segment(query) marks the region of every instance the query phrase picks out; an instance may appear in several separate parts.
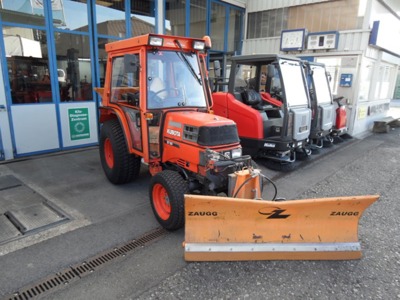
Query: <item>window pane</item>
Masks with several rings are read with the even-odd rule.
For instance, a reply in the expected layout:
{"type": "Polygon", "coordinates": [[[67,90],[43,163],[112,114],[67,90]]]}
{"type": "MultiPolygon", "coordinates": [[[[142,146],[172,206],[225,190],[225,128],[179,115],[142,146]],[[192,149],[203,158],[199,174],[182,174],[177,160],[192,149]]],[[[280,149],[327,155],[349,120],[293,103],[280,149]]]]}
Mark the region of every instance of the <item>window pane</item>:
{"type": "Polygon", "coordinates": [[[190,36],[193,37],[197,37],[202,38],[206,33],[206,0],[191,0],[190,3],[190,36]]]}
{"type": "Polygon", "coordinates": [[[152,51],[147,54],[148,61],[147,68],[147,79],[148,93],[147,97],[149,109],[154,109],[170,107],[179,107],[186,106],[205,107],[206,103],[203,85],[200,75],[200,67],[198,61],[197,56],[191,53],[178,52],[172,51],[162,51],[154,52],[152,51]]]}
{"type": "Polygon", "coordinates": [[[241,48],[241,14],[240,10],[230,9],[229,27],[228,46],[228,51],[235,51],[240,52],[241,48]]]}
{"type": "Polygon", "coordinates": [[[92,88],[92,78],[90,52],[89,41],[89,37],[82,35],[66,33],[56,33],[56,40],[57,70],[60,76],[58,78],[60,90],[60,101],[74,101],[91,100],[93,99],[92,88]]]}
{"type": "Polygon", "coordinates": [[[308,96],[307,98],[306,92],[304,88],[304,84],[305,84],[301,67],[298,62],[291,61],[287,61],[283,59],[279,61],[282,74],[282,77],[285,89],[286,97],[289,106],[307,105],[308,101],[308,96]]]}
{"type": "Polygon", "coordinates": [[[110,36],[116,36],[122,38],[126,37],[125,7],[125,1],[118,1],[104,0],[102,1],[97,1],[96,8],[96,12],[97,30],[98,34],[110,36]]]}
{"type": "Polygon", "coordinates": [[[88,12],[86,3],[82,3],[78,1],[72,0],[53,0],[52,5],[53,23],[54,27],[69,30],[88,32],[88,12]]]}
{"type": "Polygon", "coordinates": [[[131,0],[131,20],[130,18],[132,36],[137,36],[141,35],[155,32],[155,0],[146,0],[148,1],[142,0],[141,1],[135,0],[131,0]]]}
{"type": "Polygon", "coordinates": [[[212,3],[211,8],[211,20],[210,24],[211,28],[211,38],[212,42],[213,50],[224,50],[224,42],[225,24],[226,16],[225,11],[225,7],[221,5],[216,3],[212,3]]]}
{"type": "Polygon", "coordinates": [[[287,24],[288,16],[288,8],[279,8],[281,9],[269,10],[260,12],[250,13],[248,15],[248,19],[247,38],[256,38],[269,37],[280,36],[282,30],[288,28],[287,24]]]}
{"type": "Polygon", "coordinates": [[[4,41],[6,53],[8,70],[12,100],[13,104],[53,102],[50,80],[46,36],[45,32],[40,30],[34,29],[15,27],[5,27],[3,29],[4,41]]]}
{"type": "Polygon", "coordinates": [[[43,5],[41,1],[12,0],[4,0],[0,2],[0,4],[2,9],[1,14],[2,20],[6,22],[11,22],[28,24],[35,25],[45,25],[43,5]]]}
{"type": "Polygon", "coordinates": [[[327,78],[326,73],[324,68],[320,66],[311,66],[313,82],[312,80],[312,86],[315,92],[316,96],[318,100],[318,104],[329,103],[327,104],[331,103],[331,97],[329,83],[327,78]]]}
{"type": "Polygon", "coordinates": [[[166,19],[165,23],[166,33],[174,35],[183,36],[185,35],[185,32],[186,4],[185,2],[178,2],[174,0],[166,0],[166,19]]]}
{"type": "Polygon", "coordinates": [[[117,41],[115,40],[103,38],[99,38],[98,41],[98,47],[99,65],[100,83],[100,87],[103,87],[104,85],[106,68],[107,58],[107,53],[105,49],[105,45],[114,41],[117,41]]]}

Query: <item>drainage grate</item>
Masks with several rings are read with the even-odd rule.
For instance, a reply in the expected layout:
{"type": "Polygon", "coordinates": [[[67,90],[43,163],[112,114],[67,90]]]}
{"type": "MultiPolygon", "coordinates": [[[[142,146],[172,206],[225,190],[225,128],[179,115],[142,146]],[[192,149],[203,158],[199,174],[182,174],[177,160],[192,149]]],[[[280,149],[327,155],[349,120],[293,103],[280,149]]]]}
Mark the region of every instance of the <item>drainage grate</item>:
{"type": "Polygon", "coordinates": [[[118,258],[121,258],[134,251],[139,248],[143,248],[151,243],[156,241],[167,235],[169,232],[162,228],[157,228],[146,233],[134,240],[97,255],[83,262],[70,267],[63,271],[45,278],[32,285],[27,286],[22,288],[18,291],[4,298],[10,300],[29,300],[38,298],[62,288],[67,285],[94,272],[95,271],[118,258]]]}
{"type": "Polygon", "coordinates": [[[53,292],[61,288],[70,283],[79,279],[79,276],[76,275],[73,270],[69,269],[64,271],[48,277],[42,280],[38,283],[33,286],[27,287],[6,297],[5,299],[14,300],[27,300],[36,298],[41,297],[50,292],[53,292]]]}
{"type": "Polygon", "coordinates": [[[151,231],[128,243],[122,245],[111,250],[106,251],[91,258],[82,263],[72,266],[71,268],[76,271],[79,276],[83,277],[93,272],[103,266],[107,263],[117,258],[125,256],[138,248],[144,247],[148,245],[149,243],[154,242],[164,236],[169,232],[161,228],[158,228],[151,231]]]}

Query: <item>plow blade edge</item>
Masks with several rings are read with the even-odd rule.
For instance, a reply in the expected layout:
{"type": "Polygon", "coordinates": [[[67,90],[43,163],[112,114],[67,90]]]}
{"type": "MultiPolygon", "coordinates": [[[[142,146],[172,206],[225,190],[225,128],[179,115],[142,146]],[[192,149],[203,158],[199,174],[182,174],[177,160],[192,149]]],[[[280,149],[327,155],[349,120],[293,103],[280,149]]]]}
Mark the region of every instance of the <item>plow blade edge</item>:
{"type": "Polygon", "coordinates": [[[334,260],[357,259],[361,258],[361,247],[358,238],[358,222],[364,210],[380,197],[376,195],[281,201],[281,202],[208,196],[185,195],[185,261],[224,261],[247,260],[334,260]]]}

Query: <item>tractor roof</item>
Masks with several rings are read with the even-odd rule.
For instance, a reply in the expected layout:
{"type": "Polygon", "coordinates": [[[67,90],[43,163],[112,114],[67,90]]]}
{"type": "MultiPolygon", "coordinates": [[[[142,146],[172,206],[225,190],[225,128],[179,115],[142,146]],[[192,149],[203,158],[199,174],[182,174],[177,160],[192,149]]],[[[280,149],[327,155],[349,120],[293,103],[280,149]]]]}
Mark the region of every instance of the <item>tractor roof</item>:
{"type": "Polygon", "coordinates": [[[145,34],[147,35],[142,35],[106,44],[106,51],[109,52],[128,51],[133,48],[147,46],[150,48],[154,47],[158,48],[169,49],[181,49],[176,41],[178,41],[181,46],[183,50],[192,51],[198,51],[194,47],[194,41],[206,42],[204,38],[192,38],[176,36],[169,35],[149,34],[145,34]],[[162,40],[161,44],[156,46],[151,44],[150,42],[153,38],[162,40]]]}
{"type": "Polygon", "coordinates": [[[231,57],[231,60],[237,63],[254,63],[254,64],[267,62],[268,63],[275,60],[280,59],[285,59],[289,60],[300,61],[300,59],[293,56],[284,55],[276,54],[254,54],[252,55],[243,55],[235,56],[231,57]]]}

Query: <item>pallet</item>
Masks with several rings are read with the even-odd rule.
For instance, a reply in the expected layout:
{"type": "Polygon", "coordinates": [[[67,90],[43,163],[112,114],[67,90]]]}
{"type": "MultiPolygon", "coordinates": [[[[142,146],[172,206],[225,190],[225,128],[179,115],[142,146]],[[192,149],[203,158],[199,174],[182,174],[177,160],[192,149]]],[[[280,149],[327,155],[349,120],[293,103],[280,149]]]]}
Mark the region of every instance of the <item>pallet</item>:
{"type": "Polygon", "coordinates": [[[400,118],[386,117],[380,120],[374,121],[374,125],[372,131],[375,133],[388,133],[391,129],[393,127],[400,127],[400,118]]]}

